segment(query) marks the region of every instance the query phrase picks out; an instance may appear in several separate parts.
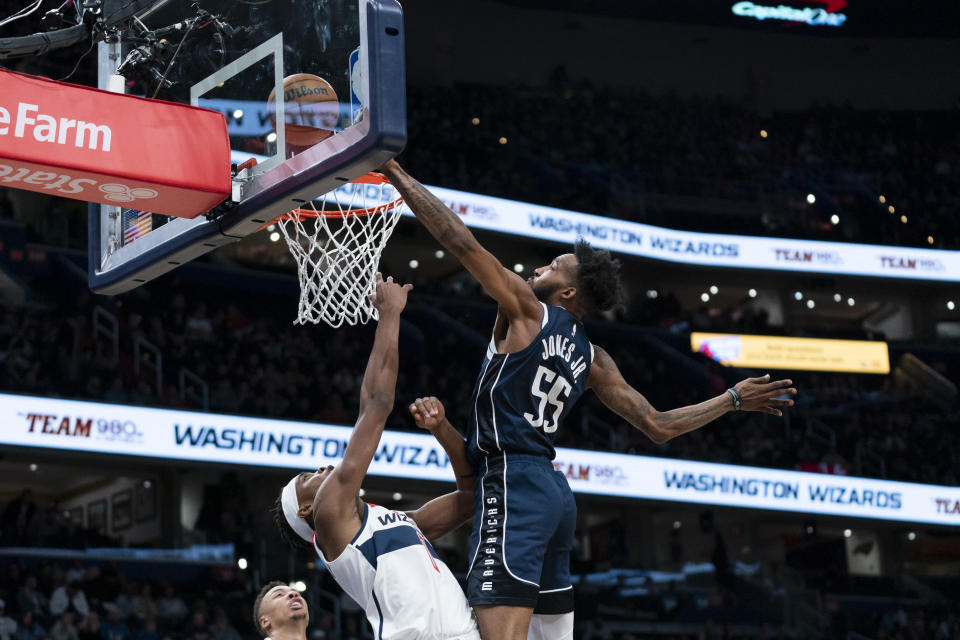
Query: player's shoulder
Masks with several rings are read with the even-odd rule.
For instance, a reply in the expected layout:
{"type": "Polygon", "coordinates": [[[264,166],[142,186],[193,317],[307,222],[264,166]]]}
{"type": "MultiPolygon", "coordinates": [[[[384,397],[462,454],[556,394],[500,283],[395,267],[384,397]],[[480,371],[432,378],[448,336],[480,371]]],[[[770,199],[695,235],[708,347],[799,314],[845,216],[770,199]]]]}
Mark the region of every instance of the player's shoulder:
{"type": "Polygon", "coordinates": [[[561,322],[567,324],[577,325],[580,331],[585,331],[582,321],[574,314],[562,306],[548,304],[541,302],[544,312],[542,323],[545,327],[548,323],[561,322]]]}

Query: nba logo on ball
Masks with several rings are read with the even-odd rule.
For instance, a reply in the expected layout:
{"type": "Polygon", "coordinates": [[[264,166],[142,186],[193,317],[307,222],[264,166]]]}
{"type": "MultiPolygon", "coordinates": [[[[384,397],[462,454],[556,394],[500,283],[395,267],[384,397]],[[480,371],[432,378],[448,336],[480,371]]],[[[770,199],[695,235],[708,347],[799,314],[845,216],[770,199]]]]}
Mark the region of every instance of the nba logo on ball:
{"type": "MultiPolygon", "coordinates": [[[[284,117],[286,142],[299,147],[308,147],[316,144],[331,136],[337,129],[339,121],[339,103],[337,95],[331,84],[319,76],[303,73],[287,76],[283,82],[284,117]]],[[[276,127],[273,104],[276,99],[273,89],[268,96],[268,111],[274,131],[276,127]]]]}

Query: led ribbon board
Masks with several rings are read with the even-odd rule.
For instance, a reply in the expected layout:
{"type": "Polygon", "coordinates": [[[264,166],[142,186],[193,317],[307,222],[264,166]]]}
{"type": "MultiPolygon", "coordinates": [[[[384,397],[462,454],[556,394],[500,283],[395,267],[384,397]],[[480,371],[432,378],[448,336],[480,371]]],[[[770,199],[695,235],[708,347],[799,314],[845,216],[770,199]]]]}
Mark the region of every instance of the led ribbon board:
{"type": "MultiPolygon", "coordinates": [[[[960,282],[960,251],[953,251],[764,237],[717,234],[683,231],[438,187],[428,186],[430,190],[462,218],[466,226],[541,240],[571,244],[581,237],[596,246],[632,256],[693,265],[907,279],[960,282]]],[[[337,189],[348,191],[363,187],[351,183],[337,189]]],[[[393,199],[392,190],[386,189],[382,197],[393,199]]],[[[371,191],[368,197],[380,197],[371,191]]],[[[405,208],[404,215],[413,215],[405,208]]]]}
{"type": "Polygon", "coordinates": [[[888,348],[886,342],[851,340],[798,338],[789,337],[704,333],[695,332],[690,335],[692,351],[703,353],[723,365],[752,368],[886,374],[890,371],[888,348]]]}
{"type": "MultiPolygon", "coordinates": [[[[301,470],[340,462],[352,431],[350,427],[23,396],[0,394],[0,448],[13,446],[69,452],[148,457],[181,461],[223,463],[301,470]]],[[[960,488],[889,481],[571,449],[558,449],[554,466],[565,474],[574,492],[628,498],[960,526],[960,488]]],[[[453,483],[449,460],[434,438],[426,434],[385,431],[370,470],[371,475],[453,483]]]]}

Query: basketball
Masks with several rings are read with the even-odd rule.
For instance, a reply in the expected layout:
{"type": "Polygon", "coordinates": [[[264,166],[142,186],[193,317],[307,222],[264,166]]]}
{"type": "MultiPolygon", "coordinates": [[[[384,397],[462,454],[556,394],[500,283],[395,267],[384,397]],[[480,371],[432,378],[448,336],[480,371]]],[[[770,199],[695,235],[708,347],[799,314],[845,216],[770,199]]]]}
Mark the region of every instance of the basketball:
{"type": "MultiPolygon", "coordinates": [[[[283,87],[284,92],[285,134],[287,143],[303,147],[311,146],[329,137],[335,132],[339,119],[339,104],[337,94],[329,82],[318,76],[305,73],[299,73],[284,78],[283,87]]],[[[271,90],[268,99],[268,111],[273,128],[276,129],[275,110],[275,91],[271,90]]]]}

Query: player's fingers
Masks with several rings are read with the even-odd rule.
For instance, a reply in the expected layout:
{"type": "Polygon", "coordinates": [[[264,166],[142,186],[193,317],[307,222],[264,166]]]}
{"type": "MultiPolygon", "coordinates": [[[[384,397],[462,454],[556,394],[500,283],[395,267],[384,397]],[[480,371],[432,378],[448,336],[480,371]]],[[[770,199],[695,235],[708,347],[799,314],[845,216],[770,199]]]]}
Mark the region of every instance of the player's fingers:
{"type": "Polygon", "coordinates": [[[407,292],[413,290],[413,285],[409,283],[404,285],[403,286],[403,290],[407,292]]]}
{"type": "Polygon", "coordinates": [[[429,415],[434,416],[439,414],[438,400],[434,396],[426,399],[425,405],[429,411],[429,415]]]}
{"type": "Polygon", "coordinates": [[[392,276],[388,276],[386,280],[386,283],[393,283],[393,278],[392,276]]]}
{"type": "Polygon", "coordinates": [[[383,277],[382,272],[377,271],[376,276],[376,280],[377,284],[383,283],[383,277]]]}
{"type": "Polygon", "coordinates": [[[748,378],[747,381],[756,384],[761,384],[765,383],[769,381],[770,375],[766,374],[763,376],[752,378],[748,378]]]}
{"type": "Polygon", "coordinates": [[[778,380],[770,383],[764,386],[770,389],[777,389],[785,387],[788,387],[792,385],[792,380],[787,379],[785,380],[778,380]]]}
{"type": "Polygon", "coordinates": [[[769,399],[769,403],[774,406],[793,406],[794,402],[792,399],[774,398],[770,400],[769,399]]]}
{"type": "Polygon", "coordinates": [[[782,416],[782,411],[772,407],[767,407],[763,410],[767,413],[777,416],[782,416]]]}

